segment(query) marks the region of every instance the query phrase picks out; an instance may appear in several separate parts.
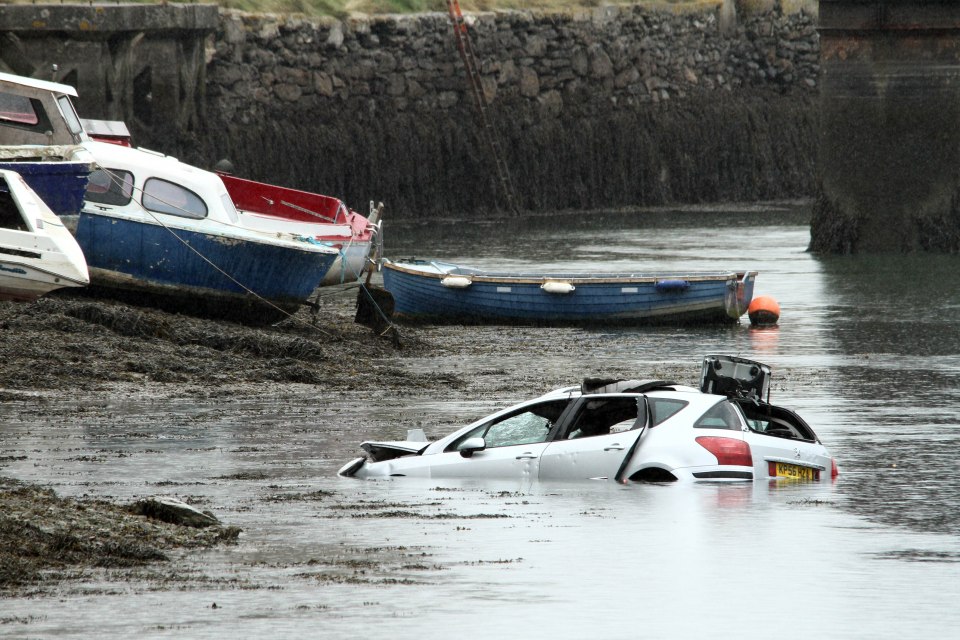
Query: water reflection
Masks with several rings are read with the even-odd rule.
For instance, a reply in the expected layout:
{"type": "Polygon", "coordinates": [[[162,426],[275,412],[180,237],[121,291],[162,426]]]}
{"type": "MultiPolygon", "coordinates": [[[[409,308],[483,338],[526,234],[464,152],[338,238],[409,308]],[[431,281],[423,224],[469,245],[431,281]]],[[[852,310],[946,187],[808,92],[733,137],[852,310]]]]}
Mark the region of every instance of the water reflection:
{"type": "Polygon", "coordinates": [[[960,445],[960,427],[956,418],[960,372],[960,319],[955,312],[960,302],[960,256],[910,255],[902,256],[860,256],[820,258],[825,278],[836,314],[829,331],[849,360],[840,370],[838,393],[843,397],[848,412],[857,416],[844,438],[849,441],[846,463],[850,470],[847,487],[851,508],[879,521],[915,529],[956,533],[960,530],[960,479],[952,469],[951,457],[960,445]]]}

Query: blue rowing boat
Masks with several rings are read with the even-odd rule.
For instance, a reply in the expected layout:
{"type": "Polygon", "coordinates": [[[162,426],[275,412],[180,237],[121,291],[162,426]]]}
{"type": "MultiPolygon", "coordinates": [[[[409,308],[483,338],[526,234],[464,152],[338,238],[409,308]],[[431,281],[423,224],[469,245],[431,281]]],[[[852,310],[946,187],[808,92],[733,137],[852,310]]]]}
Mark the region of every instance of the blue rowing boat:
{"type": "Polygon", "coordinates": [[[521,273],[492,272],[443,262],[411,259],[402,261],[382,261],[384,285],[393,298],[395,318],[411,321],[554,325],[699,323],[735,322],[745,313],[753,296],[756,271],[732,271],[669,273],[521,273]]]}

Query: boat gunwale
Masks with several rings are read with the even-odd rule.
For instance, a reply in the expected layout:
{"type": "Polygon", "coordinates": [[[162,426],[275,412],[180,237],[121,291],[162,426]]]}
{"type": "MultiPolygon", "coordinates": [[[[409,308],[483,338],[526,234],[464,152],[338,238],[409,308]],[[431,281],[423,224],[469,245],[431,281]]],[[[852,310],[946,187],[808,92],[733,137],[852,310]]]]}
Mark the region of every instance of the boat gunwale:
{"type": "MultiPolygon", "coordinates": [[[[585,273],[575,274],[547,273],[540,274],[526,273],[514,275],[489,272],[473,273],[436,273],[403,266],[411,263],[400,263],[384,260],[383,267],[405,274],[438,281],[451,276],[468,278],[474,283],[485,283],[494,284],[499,283],[540,285],[546,282],[566,282],[585,285],[596,284],[653,284],[667,280],[681,279],[692,282],[703,282],[724,280],[729,281],[740,281],[746,278],[756,277],[759,272],[750,270],[738,271],[694,272],[653,272],[648,274],[620,273],[600,273],[595,274],[585,273]]],[[[442,263],[455,268],[464,268],[458,264],[442,263]]]]}

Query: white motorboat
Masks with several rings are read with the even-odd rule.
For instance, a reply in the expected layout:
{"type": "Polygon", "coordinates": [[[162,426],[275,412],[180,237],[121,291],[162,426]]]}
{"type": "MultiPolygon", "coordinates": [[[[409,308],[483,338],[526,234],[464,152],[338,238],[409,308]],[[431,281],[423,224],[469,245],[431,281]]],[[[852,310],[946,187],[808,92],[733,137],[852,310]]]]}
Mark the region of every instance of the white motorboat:
{"type": "Polygon", "coordinates": [[[88,268],[81,248],[62,222],[16,171],[0,169],[0,300],[33,300],[53,290],[65,287],[81,287],[89,284],[88,268]]]}

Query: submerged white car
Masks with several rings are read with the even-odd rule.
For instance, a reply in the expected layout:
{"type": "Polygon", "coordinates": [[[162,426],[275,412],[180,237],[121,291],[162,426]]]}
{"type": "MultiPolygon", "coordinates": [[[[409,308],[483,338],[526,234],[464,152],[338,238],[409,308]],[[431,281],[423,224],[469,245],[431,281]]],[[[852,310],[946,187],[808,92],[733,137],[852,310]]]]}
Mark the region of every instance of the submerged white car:
{"type": "Polygon", "coordinates": [[[620,482],[727,481],[794,479],[813,481],[833,480],[838,474],[837,464],[812,430],[795,412],[769,404],[770,368],[758,362],[730,356],[707,356],[703,363],[700,390],[665,381],[587,379],[581,386],[562,388],[495,413],[434,442],[427,442],[421,430],[411,430],[406,441],[361,443],[367,455],[342,466],[339,475],[363,478],[399,477],[568,480],[601,479],[620,482]]]}

